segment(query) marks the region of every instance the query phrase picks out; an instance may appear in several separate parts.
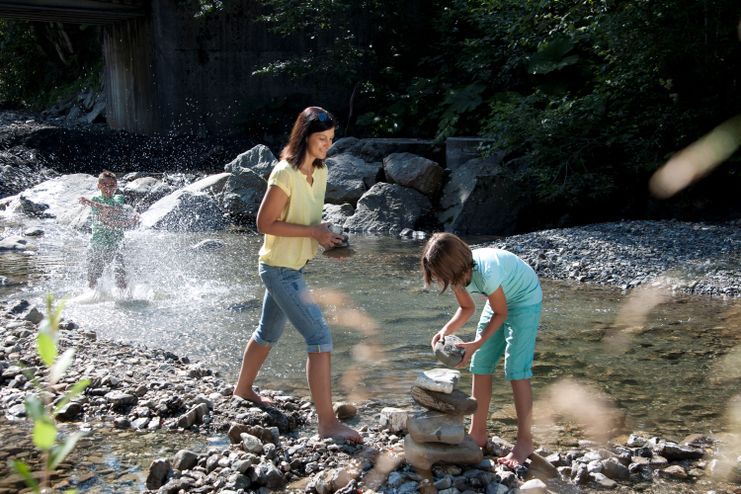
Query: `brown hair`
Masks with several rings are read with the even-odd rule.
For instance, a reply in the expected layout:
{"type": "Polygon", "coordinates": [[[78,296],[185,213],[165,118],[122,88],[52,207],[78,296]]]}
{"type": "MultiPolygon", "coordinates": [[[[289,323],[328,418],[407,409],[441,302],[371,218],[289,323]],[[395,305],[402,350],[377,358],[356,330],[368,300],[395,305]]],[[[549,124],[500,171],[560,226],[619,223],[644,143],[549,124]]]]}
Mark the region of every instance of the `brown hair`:
{"type": "Polygon", "coordinates": [[[424,283],[427,288],[435,281],[442,286],[441,294],[451,285],[464,287],[470,283],[473,264],[472,250],[465,242],[455,235],[450,233],[435,233],[428,241],[424,248],[421,259],[421,267],[424,283]]]}
{"type": "MultiPolygon", "coordinates": [[[[320,107],[313,106],[305,109],[299,114],[293,126],[288,143],[281,152],[280,158],[288,162],[295,168],[299,168],[303,162],[307,149],[307,139],[311,134],[324,131],[335,128],[337,125],[335,118],[328,112],[320,107]]],[[[315,168],[320,168],[324,166],[323,160],[316,159],[313,164],[315,168]]]]}
{"type": "Polygon", "coordinates": [[[104,170],[99,174],[98,178],[98,182],[106,178],[110,178],[116,181],[117,181],[117,177],[116,177],[115,173],[112,172],[108,170],[104,170]]]}

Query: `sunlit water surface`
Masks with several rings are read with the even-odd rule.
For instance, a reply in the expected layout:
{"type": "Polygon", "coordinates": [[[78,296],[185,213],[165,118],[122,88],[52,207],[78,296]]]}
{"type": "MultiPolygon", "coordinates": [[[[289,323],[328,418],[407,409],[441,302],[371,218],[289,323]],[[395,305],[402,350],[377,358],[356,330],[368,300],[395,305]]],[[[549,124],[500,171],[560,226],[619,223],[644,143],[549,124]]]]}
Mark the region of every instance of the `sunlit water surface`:
{"type": "MultiPolygon", "coordinates": [[[[681,440],[688,433],[715,433],[729,430],[726,421],[730,399],[741,392],[738,374],[723,360],[739,342],[739,306],[737,302],[695,297],[673,297],[649,311],[644,325],[626,336],[616,330],[615,320],[626,297],[619,289],[544,280],[544,312],[535,361],[533,381],[537,416],[550,406],[543,402],[555,383],[567,378],[604,393],[622,417],[613,434],[640,431],[681,440]]],[[[126,260],[134,301],[116,299],[110,292],[110,272],[101,284],[103,296],[92,297],[86,287],[84,263],[87,235],[57,231],[49,224],[35,255],[0,254],[0,269],[9,284],[0,288],[0,297],[26,298],[40,304],[46,293],[68,298],[63,315],[103,337],[162,348],[201,362],[221,372],[230,382],[236,375],[244,347],[259,318],[263,289],[257,274],[257,253],[261,238],[238,233],[190,234],[138,231],[127,233],[126,260]],[[225,242],[223,250],[195,251],[190,247],[207,237],[225,242]]],[[[304,270],[311,288],[332,294],[324,312],[332,324],[334,341],[333,366],[335,398],[372,399],[393,406],[413,406],[408,390],[420,371],[437,366],[429,345],[430,339],[455,310],[453,295],[423,291],[418,269],[418,256],[423,241],[354,236],[350,238],[354,255],[339,259],[320,255],[304,270]]],[[[305,378],[305,348],[299,335],[290,327],[265,363],[257,384],[265,388],[308,394],[305,378]]],[[[495,380],[490,430],[512,440],[515,426],[510,388],[501,378],[495,380]]],[[[569,416],[561,416],[555,425],[537,425],[535,433],[542,442],[566,445],[586,435],[569,416]]],[[[460,335],[470,337],[476,321],[472,320],[460,335]]],[[[470,376],[464,371],[461,388],[469,390],[470,376]]]]}

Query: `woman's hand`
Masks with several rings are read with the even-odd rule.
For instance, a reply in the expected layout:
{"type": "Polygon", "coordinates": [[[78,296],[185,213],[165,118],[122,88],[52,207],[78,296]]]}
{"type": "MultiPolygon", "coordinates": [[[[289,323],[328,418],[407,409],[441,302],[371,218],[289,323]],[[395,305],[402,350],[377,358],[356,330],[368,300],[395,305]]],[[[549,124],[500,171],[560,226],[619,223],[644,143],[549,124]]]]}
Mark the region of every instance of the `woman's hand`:
{"type": "Polygon", "coordinates": [[[322,223],[313,227],[312,228],[312,237],[317,240],[322,247],[326,249],[330,249],[342,243],[343,237],[340,235],[333,233],[329,228],[330,223],[322,223]]]}

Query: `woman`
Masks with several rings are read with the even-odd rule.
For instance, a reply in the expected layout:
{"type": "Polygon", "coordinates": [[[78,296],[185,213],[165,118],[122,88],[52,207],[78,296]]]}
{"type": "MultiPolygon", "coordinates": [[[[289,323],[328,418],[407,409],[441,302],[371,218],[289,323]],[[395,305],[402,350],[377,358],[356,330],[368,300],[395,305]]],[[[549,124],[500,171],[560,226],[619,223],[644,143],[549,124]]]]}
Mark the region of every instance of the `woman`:
{"type": "Polygon", "coordinates": [[[317,304],[312,301],[303,276],[303,268],[315,255],[319,244],[328,249],[340,244],[344,238],[330,231],[328,223],[320,223],[327,180],[327,169],[323,161],[333,142],[336,124],[334,117],[323,108],[309,107],[302,111],[295,121],[288,143],[281,153],[281,160],[274,168],[268,180],[268,187],[257,216],[257,228],[265,237],[259,253],[259,273],[266,287],[260,322],[246,347],[234,395],[261,405],[271,405],[271,400],[254,392],[253,383],[273,344],[278,341],[288,320],[300,332],[306,341],[308,354],[306,370],[308,383],[318,416],[318,431],[320,436],[362,442],[361,434],[337,420],[333,410],[331,394],[331,361],[332,339],[329,328],[317,304]]]}

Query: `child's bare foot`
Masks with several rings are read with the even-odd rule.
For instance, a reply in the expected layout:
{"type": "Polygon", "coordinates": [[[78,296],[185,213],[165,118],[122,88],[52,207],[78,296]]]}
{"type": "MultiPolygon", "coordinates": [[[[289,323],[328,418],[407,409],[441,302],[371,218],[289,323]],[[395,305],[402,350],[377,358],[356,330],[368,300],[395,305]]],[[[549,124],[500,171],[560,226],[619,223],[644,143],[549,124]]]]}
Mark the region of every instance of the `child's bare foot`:
{"type": "Polygon", "coordinates": [[[336,421],[326,426],[319,426],[319,435],[324,438],[330,438],[340,440],[344,440],[353,443],[362,443],[364,438],[355,430],[338,421],[336,421]]]}
{"type": "Polygon", "coordinates": [[[532,440],[520,440],[518,439],[511,452],[507,455],[498,459],[498,463],[502,464],[513,470],[522,465],[525,465],[526,460],[534,451],[532,440]]]}
{"type": "Polygon", "coordinates": [[[253,390],[251,388],[250,391],[242,395],[238,394],[234,391],[233,396],[234,397],[252,402],[259,406],[265,406],[265,407],[273,405],[273,401],[269,398],[260,395],[253,390]]]}

